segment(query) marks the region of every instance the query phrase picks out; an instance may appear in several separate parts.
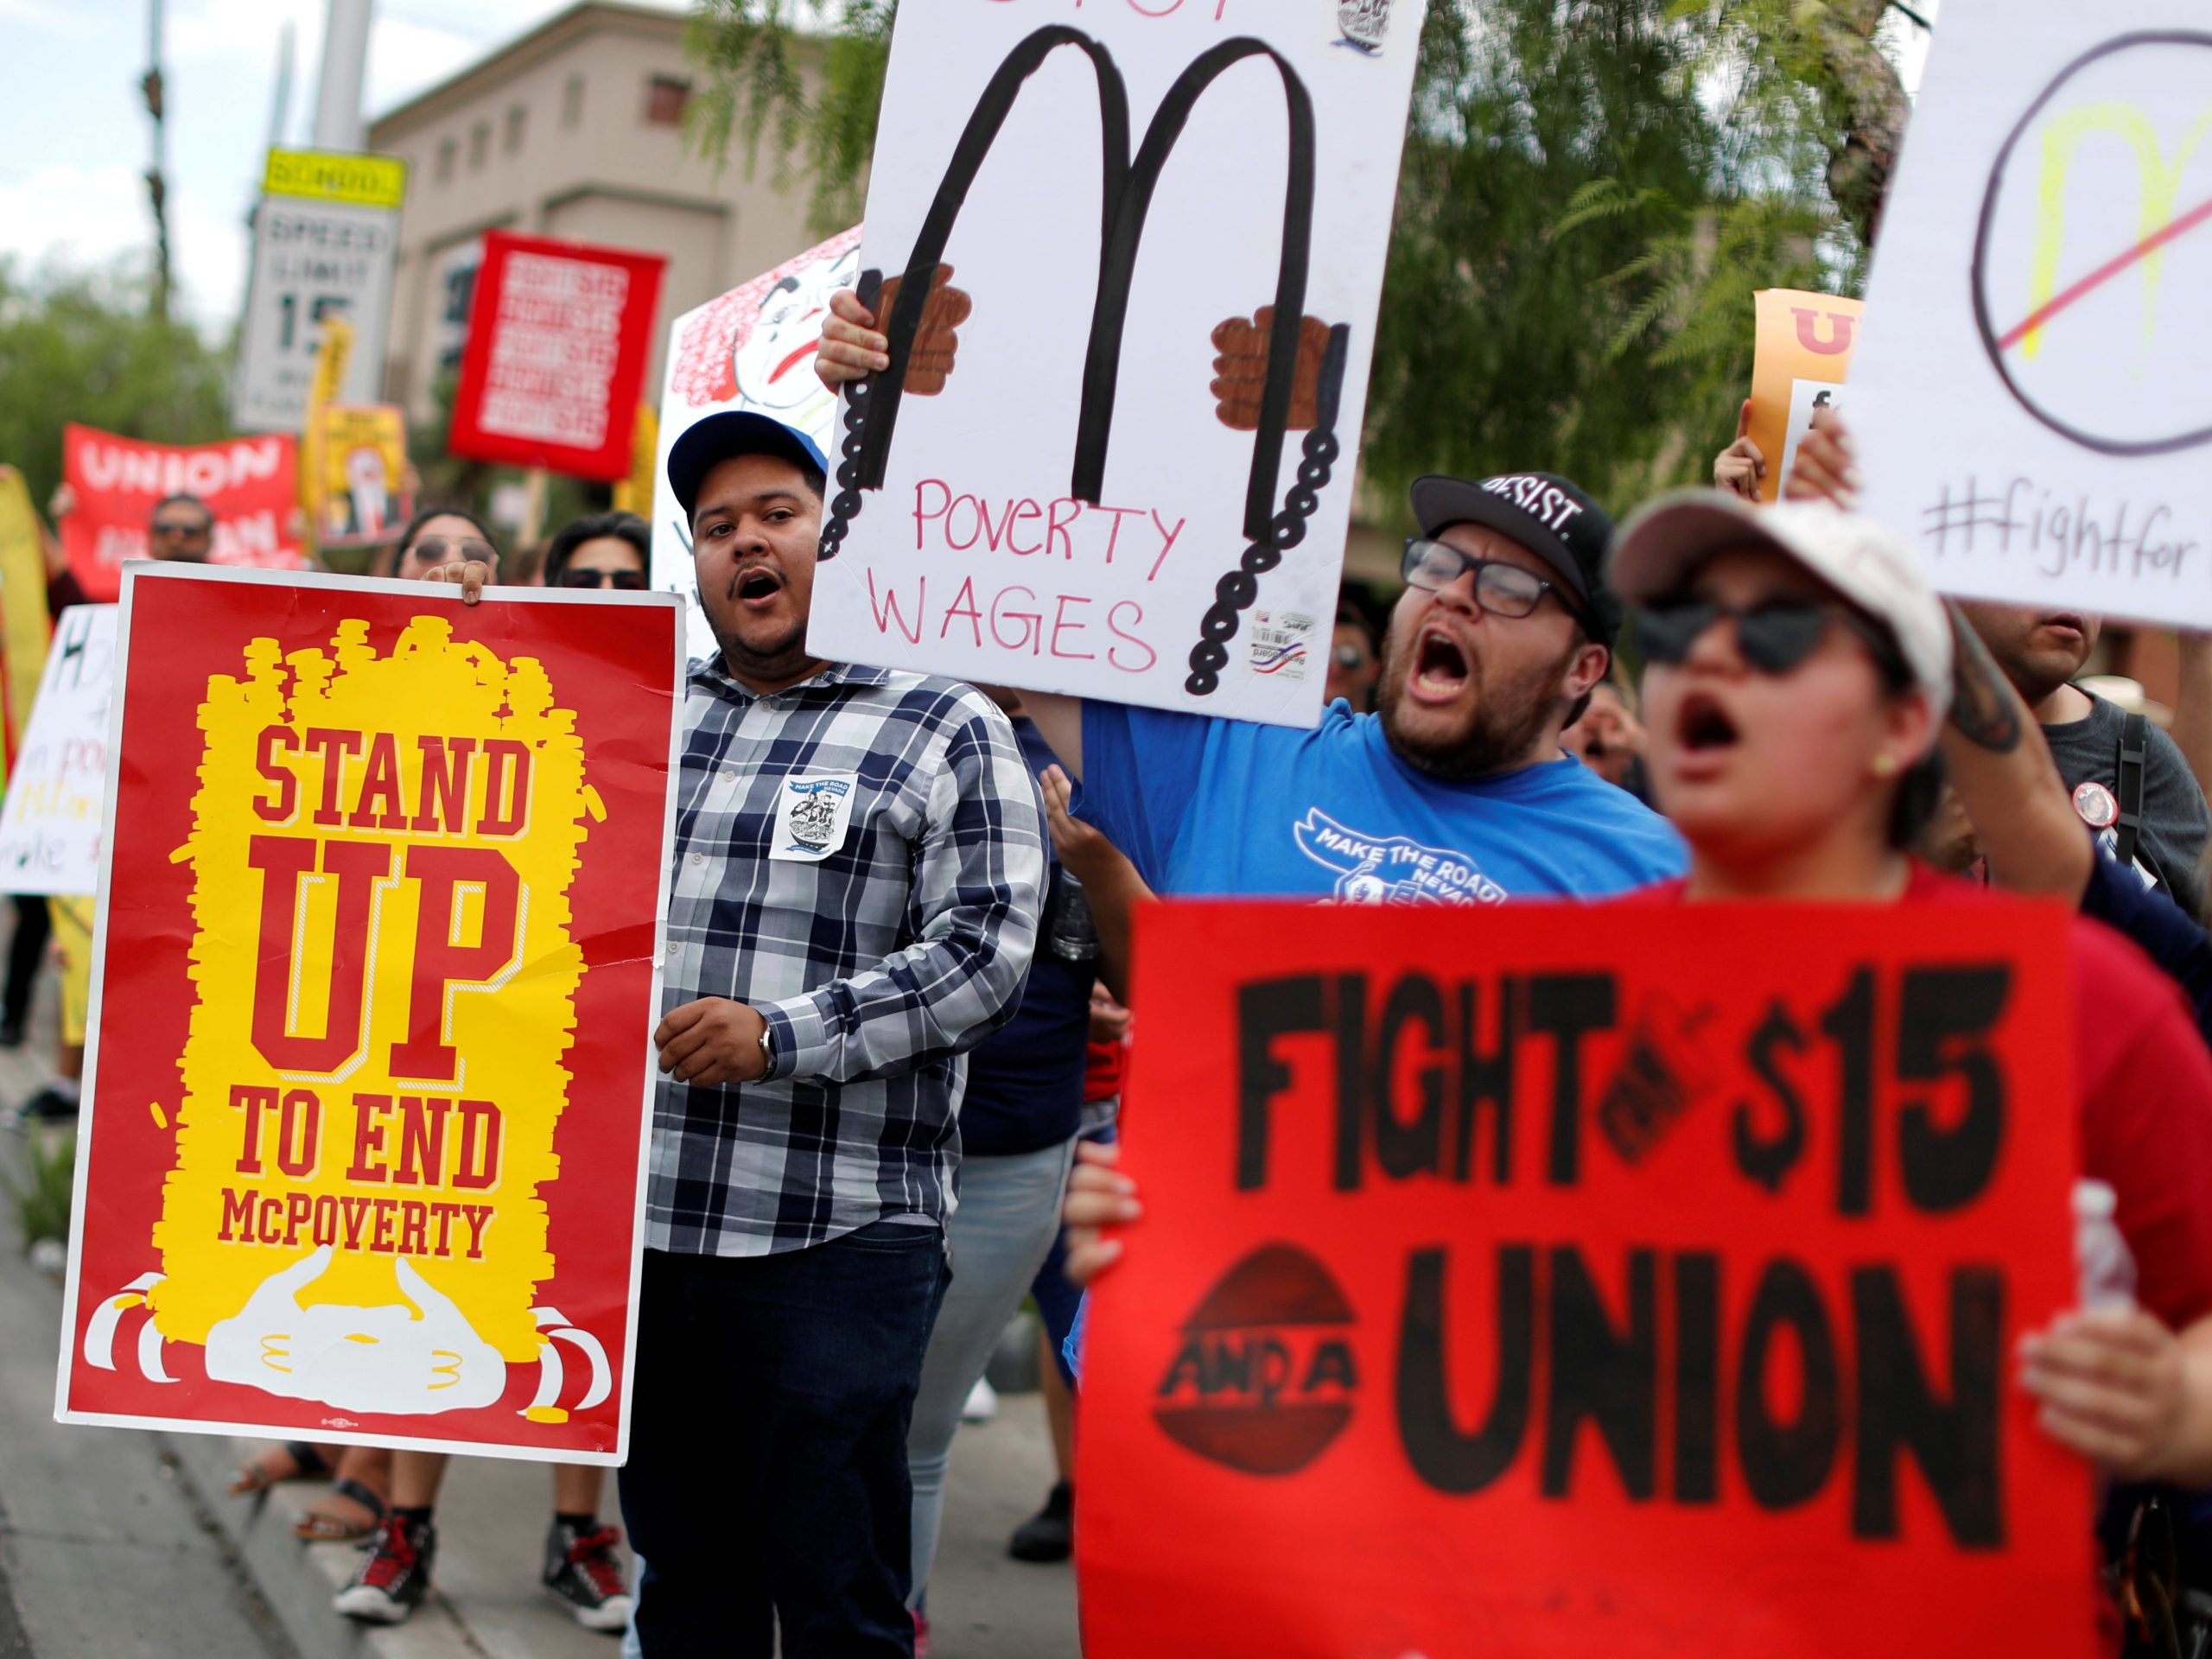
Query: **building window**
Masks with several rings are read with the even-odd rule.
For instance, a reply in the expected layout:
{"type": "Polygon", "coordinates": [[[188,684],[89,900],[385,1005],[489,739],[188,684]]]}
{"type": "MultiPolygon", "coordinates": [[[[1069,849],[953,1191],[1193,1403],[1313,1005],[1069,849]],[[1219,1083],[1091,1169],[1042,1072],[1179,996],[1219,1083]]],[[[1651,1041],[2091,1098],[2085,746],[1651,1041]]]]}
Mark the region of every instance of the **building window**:
{"type": "Polygon", "coordinates": [[[457,141],[450,137],[441,140],[437,148],[435,176],[438,183],[448,182],[453,176],[458,151],[457,141]]]}
{"type": "Polygon", "coordinates": [[[515,105],[506,111],[503,143],[503,149],[509,154],[515,154],[522,149],[526,127],[528,111],[525,105],[515,105]]]}
{"type": "Polygon", "coordinates": [[[561,121],[563,128],[573,129],[580,124],[582,118],[586,80],[582,73],[569,76],[564,86],[561,121]]]}
{"type": "Polygon", "coordinates": [[[673,126],[681,124],[691,91],[688,79],[664,75],[654,75],[649,79],[645,118],[648,124],[673,126]]]}
{"type": "Polygon", "coordinates": [[[492,126],[487,123],[477,123],[471,130],[470,137],[468,163],[472,170],[481,168],[488,156],[492,126]]]}

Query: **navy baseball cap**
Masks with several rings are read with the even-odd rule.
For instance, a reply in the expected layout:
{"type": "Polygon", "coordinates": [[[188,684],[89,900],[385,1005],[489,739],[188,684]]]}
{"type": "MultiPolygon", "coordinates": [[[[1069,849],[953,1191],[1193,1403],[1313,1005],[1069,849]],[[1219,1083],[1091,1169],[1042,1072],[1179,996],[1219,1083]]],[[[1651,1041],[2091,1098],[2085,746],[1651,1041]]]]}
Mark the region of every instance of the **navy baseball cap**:
{"type": "Polygon", "coordinates": [[[729,410],[701,419],[678,436],[671,450],[666,468],[669,484],[688,518],[695,512],[697,495],[708,473],[724,460],[751,454],[773,454],[826,476],[829,470],[822,451],[807,434],[762,413],[729,410]]]}
{"type": "Polygon", "coordinates": [[[1472,523],[1502,534],[1544,561],[1561,577],[1594,636],[1609,648],[1615,643],[1622,620],[1622,606],[1604,579],[1605,563],[1614,535],[1614,524],[1604,508],[1572,480],[1550,474],[1526,473],[1497,476],[1477,482],[1440,475],[1423,476],[1412,486],[1411,504],[1422,536],[1433,537],[1456,523],[1472,523]]]}

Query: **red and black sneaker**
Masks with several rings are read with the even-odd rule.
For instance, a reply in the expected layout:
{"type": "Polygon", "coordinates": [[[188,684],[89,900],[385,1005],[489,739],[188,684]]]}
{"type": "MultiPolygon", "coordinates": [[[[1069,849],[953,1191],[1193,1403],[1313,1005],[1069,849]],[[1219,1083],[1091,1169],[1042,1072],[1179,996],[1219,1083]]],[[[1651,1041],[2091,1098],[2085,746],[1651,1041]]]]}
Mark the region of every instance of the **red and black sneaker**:
{"type": "Polygon", "coordinates": [[[595,1631],[619,1632],[626,1629],[633,1600],[627,1591],[618,1549],[620,1535],[615,1527],[601,1525],[588,1531],[556,1520],[548,1532],[543,1586],[564,1604],[579,1624],[595,1631]]]}
{"type": "Polygon", "coordinates": [[[405,1620],[427,1592],[435,1551],[435,1526],[426,1521],[412,1522],[396,1514],[389,1516],[364,1552],[362,1562],[350,1583],[334,1598],[334,1609],[344,1616],[393,1625],[405,1620]]]}

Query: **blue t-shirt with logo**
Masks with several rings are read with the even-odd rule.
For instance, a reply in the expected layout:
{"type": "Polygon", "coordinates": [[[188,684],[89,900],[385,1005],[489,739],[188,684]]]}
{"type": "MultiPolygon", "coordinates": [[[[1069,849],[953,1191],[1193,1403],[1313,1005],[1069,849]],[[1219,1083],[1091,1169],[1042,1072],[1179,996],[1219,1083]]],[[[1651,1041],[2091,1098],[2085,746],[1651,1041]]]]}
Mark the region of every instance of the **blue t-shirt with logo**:
{"type": "Polygon", "coordinates": [[[1081,815],[1128,854],[1152,887],[1161,894],[1301,897],[1338,902],[1485,904],[1526,897],[1609,895],[1681,875],[1688,866],[1681,842],[1665,820],[1570,757],[1474,781],[1444,781],[1417,770],[1391,751],[1377,715],[1355,715],[1341,699],[1330,706],[1318,728],[1304,730],[1085,701],[1081,815]]]}

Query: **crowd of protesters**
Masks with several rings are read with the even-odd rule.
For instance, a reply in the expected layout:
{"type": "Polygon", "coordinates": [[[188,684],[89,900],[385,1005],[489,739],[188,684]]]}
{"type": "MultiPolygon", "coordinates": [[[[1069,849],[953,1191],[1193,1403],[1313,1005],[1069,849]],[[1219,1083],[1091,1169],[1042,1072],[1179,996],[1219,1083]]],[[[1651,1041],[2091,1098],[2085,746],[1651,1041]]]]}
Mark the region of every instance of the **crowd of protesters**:
{"type": "MultiPolygon", "coordinates": [[[[2124,1294],[2085,1286],[2082,1306],[2025,1340],[2018,1376],[2047,1433],[2111,1476],[2107,1529],[2123,1538],[2154,1491],[2187,1529],[2212,1478],[2212,949],[2202,926],[2211,812],[2192,760],[2211,750],[2212,652],[2190,648],[2175,736],[2078,684],[2101,634],[2096,616],[1939,601],[1902,541],[1852,510],[1859,476],[1849,429],[1831,413],[1802,441],[1785,503],[1758,505],[1768,459],[1742,434],[1715,462],[1713,488],[1662,497],[1619,526],[1586,491],[1538,466],[1478,481],[1432,475],[1412,486],[1402,593],[1381,631],[1352,600],[1336,616],[1321,721],[1303,731],[1017,690],[812,657],[805,643],[827,467],[810,438],[765,416],[726,412],[687,429],[666,464],[717,652],[691,665],[683,705],[631,1440],[619,1502],[640,1564],[632,1590],[594,1468],[554,1466],[542,1581],[589,1629],[627,1631],[647,1656],[900,1656],[927,1651],[927,1591],[952,1442],[994,1348],[1026,1300],[1037,1307],[1059,1479],[1008,1548],[1033,1561],[1071,1554],[1082,1287],[1146,1242],[1139,1193],[1116,1164],[1120,1063],[1142,1002],[1128,974],[1135,914],[1154,896],[1265,896],[1353,903],[1487,903],[1535,897],[1698,907],[1815,900],[1920,907],[1999,903],[1984,889],[2061,896],[2080,911],[2065,944],[2076,1004],[2082,1214],[2114,1218],[2126,1249],[2124,1294]],[[776,830],[788,783],[843,779],[830,855],[795,851],[776,830]],[[1399,840],[1452,852],[1450,879],[1363,854],[1399,840]],[[1344,831],[1319,852],[1290,827],[1325,820],[1344,831]],[[1627,628],[1643,670],[1639,683],[1616,652],[1627,628]]],[[[327,1476],[300,1534],[364,1545],[336,1610],[370,1622],[404,1619],[434,1582],[442,1455],[302,1444],[268,1447],[239,1469],[235,1491],[327,1476]]],[[[428,505],[389,550],[391,575],[461,584],[467,603],[499,603],[499,537],[460,506],[428,505]]],[[[547,586],[607,593],[649,586],[648,527],[620,512],[565,525],[531,573],[547,586]]],[[[839,294],[817,359],[831,388],[886,365],[887,341],[858,300],[839,294]]],[[[47,909],[20,904],[0,1043],[19,1043],[47,909]]],[[[177,496],[154,511],[153,556],[205,560],[213,522],[203,503],[177,496]]],[[[74,1113],[82,997],[52,1085],[26,1113],[74,1113]]],[[[2107,1610],[2139,1617],[2143,1597],[2123,1580],[2107,1610]]],[[[73,598],[56,555],[51,602],[73,598]]]]}

